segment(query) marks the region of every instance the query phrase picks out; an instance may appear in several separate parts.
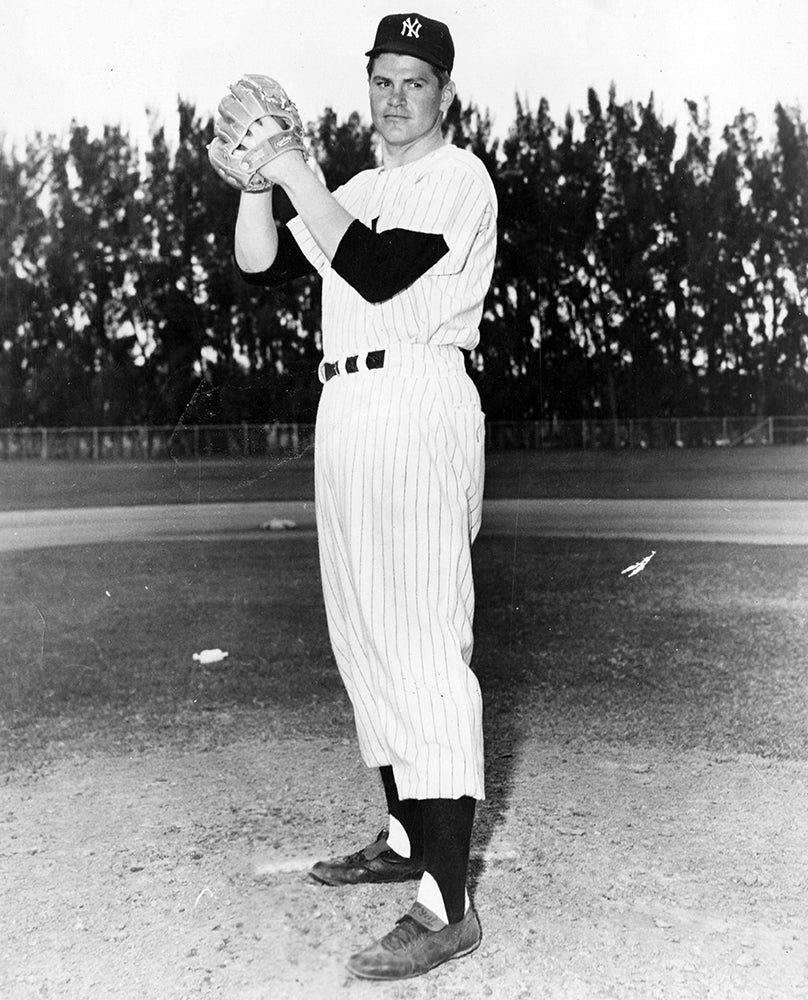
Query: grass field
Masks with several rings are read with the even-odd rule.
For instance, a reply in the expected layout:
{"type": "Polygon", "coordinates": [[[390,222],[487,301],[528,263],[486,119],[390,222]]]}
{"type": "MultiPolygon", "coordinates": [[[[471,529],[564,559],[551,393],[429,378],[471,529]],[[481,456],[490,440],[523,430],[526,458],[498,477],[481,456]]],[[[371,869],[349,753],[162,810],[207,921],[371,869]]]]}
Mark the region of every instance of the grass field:
{"type": "MultiPolygon", "coordinates": [[[[516,542],[482,538],[475,551],[478,599],[476,663],[492,721],[491,742],[511,743],[521,725],[563,737],[575,733],[609,741],[801,757],[808,748],[805,645],[808,572],[803,548],[668,543],[645,572],[631,579],[619,572],[637,557],[637,542],[522,538],[516,542]]],[[[5,554],[0,633],[0,682],[4,691],[4,744],[31,753],[68,737],[114,744],[144,730],[158,737],[163,729],[197,725],[206,712],[226,708],[243,713],[243,722],[352,735],[350,711],[330,656],[320,593],[315,539],[288,536],[256,542],[176,542],[64,548],[5,554]],[[217,645],[231,654],[224,664],[202,667],[192,660],[193,652],[217,645]]]]}
{"type": "MultiPolygon", "coordinates": [[[[486,493],[489,498],[694,498],[808,500],[808,447],[785,446],[651,451],[488,452],[486,493]]],[[[267,459],[132,463],[11,461],[0,464],[0,510],[85,506],[297,499],[313,498],[313,467],[311,454],[295,459],[267,459]]]]}

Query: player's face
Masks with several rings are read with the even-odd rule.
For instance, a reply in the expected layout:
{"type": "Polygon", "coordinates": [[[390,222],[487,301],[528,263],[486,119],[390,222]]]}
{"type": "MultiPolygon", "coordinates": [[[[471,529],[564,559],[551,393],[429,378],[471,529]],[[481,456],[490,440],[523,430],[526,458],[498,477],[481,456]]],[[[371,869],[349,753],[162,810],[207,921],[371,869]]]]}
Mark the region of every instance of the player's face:
{"type": "Polygon", "coordinates": [[[371,117],[374,125],[389,148],[400,152],[410,147],[417,147],[420,153],[423,146],[442,141],[441,134],[442,116],[454,97],[454,86],[451,82],[442,89],[434,70],[429,64],[413,56],[384,53],[375,58],[369,81],[371,117]]]}

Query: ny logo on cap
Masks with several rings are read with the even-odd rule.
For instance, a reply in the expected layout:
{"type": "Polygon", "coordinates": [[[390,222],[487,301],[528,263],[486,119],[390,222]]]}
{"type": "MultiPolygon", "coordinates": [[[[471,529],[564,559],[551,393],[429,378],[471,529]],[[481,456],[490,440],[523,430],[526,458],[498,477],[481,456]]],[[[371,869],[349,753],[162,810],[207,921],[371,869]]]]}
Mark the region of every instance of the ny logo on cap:
{"type": "Polygon", "coordinates": [[[423,26],[417,18],[413,21],[409,16],[402,23],[402,27],[401,36],[412,37],[419,39],[421,30],[423,26]]]}

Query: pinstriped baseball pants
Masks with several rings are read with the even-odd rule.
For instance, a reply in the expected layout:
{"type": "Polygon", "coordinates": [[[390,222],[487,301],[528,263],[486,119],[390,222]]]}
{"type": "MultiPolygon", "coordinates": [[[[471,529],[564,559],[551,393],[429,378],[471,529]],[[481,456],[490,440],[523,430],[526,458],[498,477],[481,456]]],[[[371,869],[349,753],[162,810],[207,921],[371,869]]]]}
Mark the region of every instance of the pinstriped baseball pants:
{"type": "Polygon", "coordinates": [[[463,358],[458,349],[404,345],[387,351],[384,369],[334,376],[324,386],[318,410],[315,451],[315,486],[321,575],[330,638],[336,662],[354,710],[361,755],[369,767],[392,765],[401,798],[485,798],[480,684],[470,668],[474,606],[471,547],[480,526],[484,464],[484,428],[477,390],[464,371],[463,358]]]}

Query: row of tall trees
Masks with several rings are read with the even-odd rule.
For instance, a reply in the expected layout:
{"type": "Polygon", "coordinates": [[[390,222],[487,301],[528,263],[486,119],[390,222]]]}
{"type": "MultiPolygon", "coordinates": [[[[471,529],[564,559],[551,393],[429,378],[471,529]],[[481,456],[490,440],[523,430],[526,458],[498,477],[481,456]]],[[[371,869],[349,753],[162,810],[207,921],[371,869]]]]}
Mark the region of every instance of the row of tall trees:
{"type": "MultiPolygon", "coordinates": [[[[494,135],[488,115],[454,102],[447,124],[450,140],[482,157],[499,197],[499,254],[481,328],[481,345],[469,361],[491,419],[782,414],[804,412],[808,401],[808,135],[799,110],[776,106],[773,137],[765,141],[753,116],[741,112],[714,146],[710,122],[691,102],[683,130],[662,121],[653,104],[619,103],[613,91],[605,104],[590,90],[586,110],[556,123],[543,100],[535,112],[517,99],[514,123],[503,140],[494,135]]],[[[112,125],[95,137],[74,121],[66,138],[35,136],[23,151],[0,155],[0,426],[312,420],[319,388],[313,373],[319,358],[319,282],[312,276],[271,292],[245,286],[231,267],[232,229],[238,196],[214,174],[206,159],[214,122],[180,101],[178,138],[170,142],[156,123],[144,151],[112,125]]],[[[372,130],[357,113],[342,121],[328,108],[309,128],[312,148],[331,189],[376,160],[372,130]]]]}

